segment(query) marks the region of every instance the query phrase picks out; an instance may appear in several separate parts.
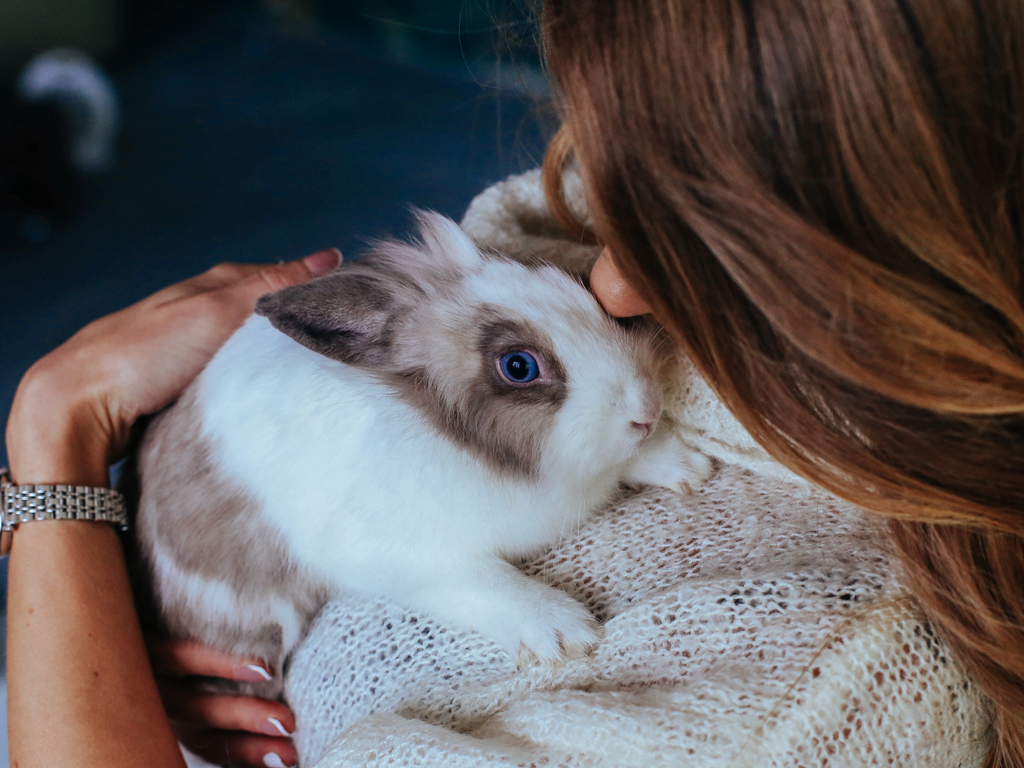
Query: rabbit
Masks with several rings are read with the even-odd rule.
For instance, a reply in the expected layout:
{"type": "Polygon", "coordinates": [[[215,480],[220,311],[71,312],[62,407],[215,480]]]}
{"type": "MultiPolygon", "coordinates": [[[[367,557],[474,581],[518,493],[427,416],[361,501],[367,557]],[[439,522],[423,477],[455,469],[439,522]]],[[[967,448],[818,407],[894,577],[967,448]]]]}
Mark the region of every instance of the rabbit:
{"type": "Polygon", "coordinates": [[[435,213],[418,214],[418,241],[378,243],[373,252],[316,280],[268,294],[174,405],[155,419],[145,433],[137,460],[141,489],[136,525],[140,549],[161,623],[168,633],[281,664],[324,602],[344,592],[385,596],[408,608],[490,637],[520,664],[530,657],[551,663],[585,655],[598,643],[601,629],[585,607],[561,591],[525,576],[509,562],[536,553],[573,531],[623,485],[661,485],[683,491],[702,482],[712,470],[711,459],[684,444],[660,421],[662,406],[652,332],[624,326],[607,316],[581,282],[552,266],[522,263],[477,248],[457,224],[435,213]]]}

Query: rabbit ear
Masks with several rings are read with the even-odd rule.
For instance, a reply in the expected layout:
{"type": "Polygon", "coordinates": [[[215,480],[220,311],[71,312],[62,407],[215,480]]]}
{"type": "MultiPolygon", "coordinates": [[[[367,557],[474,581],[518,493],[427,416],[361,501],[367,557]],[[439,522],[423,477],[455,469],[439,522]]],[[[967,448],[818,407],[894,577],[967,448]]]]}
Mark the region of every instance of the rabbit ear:
{"type": "Polygon", "coordinates": [[[256,314],[267,317],[274,327],[315,352],[348,364],[375,366],[384,363],[389,357],[394,319],[409,302],[410,285],[406,279],[385,269],[376,268],[365,259],[358,263],[344,267],[329,275],[304,284],[289,287],[260,298],[255,307],[256,314]]]}
{"type": "Polygon", "coordinates": [[[432,267],[453,270],[460,272],[469,271],[480,265],[483,257],[468,235],[453,221],[442,215],[427,211],[416,211],[422,255],[423,260],[432,267]]]}
{"type": "Polygon", "coordinates": [[[419,238],[415,243],[379,242],[374,253],[342,266],[330,275],[262,297],[257,303],[255,312],[268,318],[276,328],[315,352],[348,364],[370,367],[383,365],[390,359],[394,326],[407,310],[432,292],[437,286],[450,285],[481,264],[484,258],[459,225],[436,213],[417,211],[419,238]]]}

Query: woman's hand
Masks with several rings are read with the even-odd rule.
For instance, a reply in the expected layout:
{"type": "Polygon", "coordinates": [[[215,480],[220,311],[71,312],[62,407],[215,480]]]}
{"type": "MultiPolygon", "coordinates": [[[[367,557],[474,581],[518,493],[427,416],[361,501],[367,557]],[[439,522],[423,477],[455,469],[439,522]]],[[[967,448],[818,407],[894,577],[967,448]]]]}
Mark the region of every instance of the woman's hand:
{"type": "Polygon", "coordinates": [[[294,716],[284,704],[259,698],[199,693],[188,686],[186,678],[193,676],[213,677],[251,682],[264,682],[274,673],[263,660],[234,657],[199,643],[161,638],[149,640],[149,650],[161,697],[177,739],[196,754],[212,763],[246,766],[279,766],[296,764],[298,757],[289,737],[295,728],[294,716]]]}
{"type": "Polygon", "coordinates": [[[29,369],[18,388],[7,426],[7,444],[13,478],[20,483],[76,483],[84,485],[106,485],[107,467],[123,454],[132,426],[139,417],[159,410],[174,400],[251,312],[258,296],[327,273],[339,264],[340,253],[330,249],[294,262],[275,265],[221,264],[198,276],[159,291],[136,304],[91,323],[29,369]]]}
{"type": "MultiPolygon", "coordinates": [[[[164,709],[181,719],[205,724],[196,730],[222,750],[206,754],[258,765],[284,765],[294,761],[294,750],[284,736],[244,736],[246,730],[264,731],[272,718],[291,731],[295,722],[282,704],[238,697],[206,698],[174,696],[174,686],[165,685],[162,705],[135,612],[120,543],[108,524],[80,521],[24,523],[15,534],[9,566],[7,656],[9,750],[12,764],[35,768],[58,765],[178,768],[183,762],[164,709]],[[61,727],[53,729],[53,712],[60,712],[61,727]],[[237,733],[217,736],[216,730],[225,727],[237,733]]],[[[124,310],[95,321],[33,366],[20,383],[7,425],[7,449],[15,483],[107,485],[109,465],[123,454],[136,418],[163,408],[177,397],[252,310],[259,295],[327,273],[340,262],[337,251],[325,251],[295,262],[271,266],[224,265],[161,291],[124,310]]],[[[172,675],[177,671],[225,674],[237,663],[203,650],[173,648],[155,654],[159,668],[172,675]]],[[[192,737],[188,743],[202,751],[204,746],[192,737]]]]}

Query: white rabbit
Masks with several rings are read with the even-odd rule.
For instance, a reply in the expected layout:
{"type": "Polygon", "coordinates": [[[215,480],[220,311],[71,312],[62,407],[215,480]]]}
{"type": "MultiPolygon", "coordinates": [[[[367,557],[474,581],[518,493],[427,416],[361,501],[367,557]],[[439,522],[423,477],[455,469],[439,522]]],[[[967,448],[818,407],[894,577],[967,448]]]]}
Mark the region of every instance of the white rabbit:
{"type": "Polygon", "coordinates": [[[547,662],[584,655],[599,641],[600,628],[585,607],[562,592],[527,577],[507,561],[530,555],[573,531],[622,484],[696,485],[710,473],[711,461],[657,426],[662,410],[650,331],[625,328],[604,314],[591,294],[566,273],[547,265],[526,265],[477,249],[457,225],[436,214],[421,214],[419,242],[379,244],[373,253],[321,278],[261,298],[255,313],[225,345],[181,399],[149,427],[138,458],[142,488],[137,528],[160,619],[170,633],[280,663],[299,640],[313,615],[329,597],[345,590],[389,597],[400,604],[491,637],[517,659],[529,654],[547,662]]]}

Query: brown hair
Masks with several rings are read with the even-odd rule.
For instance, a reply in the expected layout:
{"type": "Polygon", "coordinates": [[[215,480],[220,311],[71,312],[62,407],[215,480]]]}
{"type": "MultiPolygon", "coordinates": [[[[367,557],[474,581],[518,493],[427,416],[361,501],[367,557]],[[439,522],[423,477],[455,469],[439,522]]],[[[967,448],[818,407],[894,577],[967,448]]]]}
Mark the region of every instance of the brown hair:
{"type": "MultiPolygon", "coordinates": [[[[990,698],[996,734],[988,765],[1024,768],[1024,202],[1024,4],[1017,0],[942,2],[931,0],[545,0],[542,25],[547,63],[561,93],[564,132],[545,168],[555,177],[573,149],[586,182],[595,232],[609,246],[619,267],[753,436],[786,466],[844,498],[889,517],[892,536],[921,604],[990,698]]],[[[571,219],[556,193],[552,208],[571,219]]]]}

